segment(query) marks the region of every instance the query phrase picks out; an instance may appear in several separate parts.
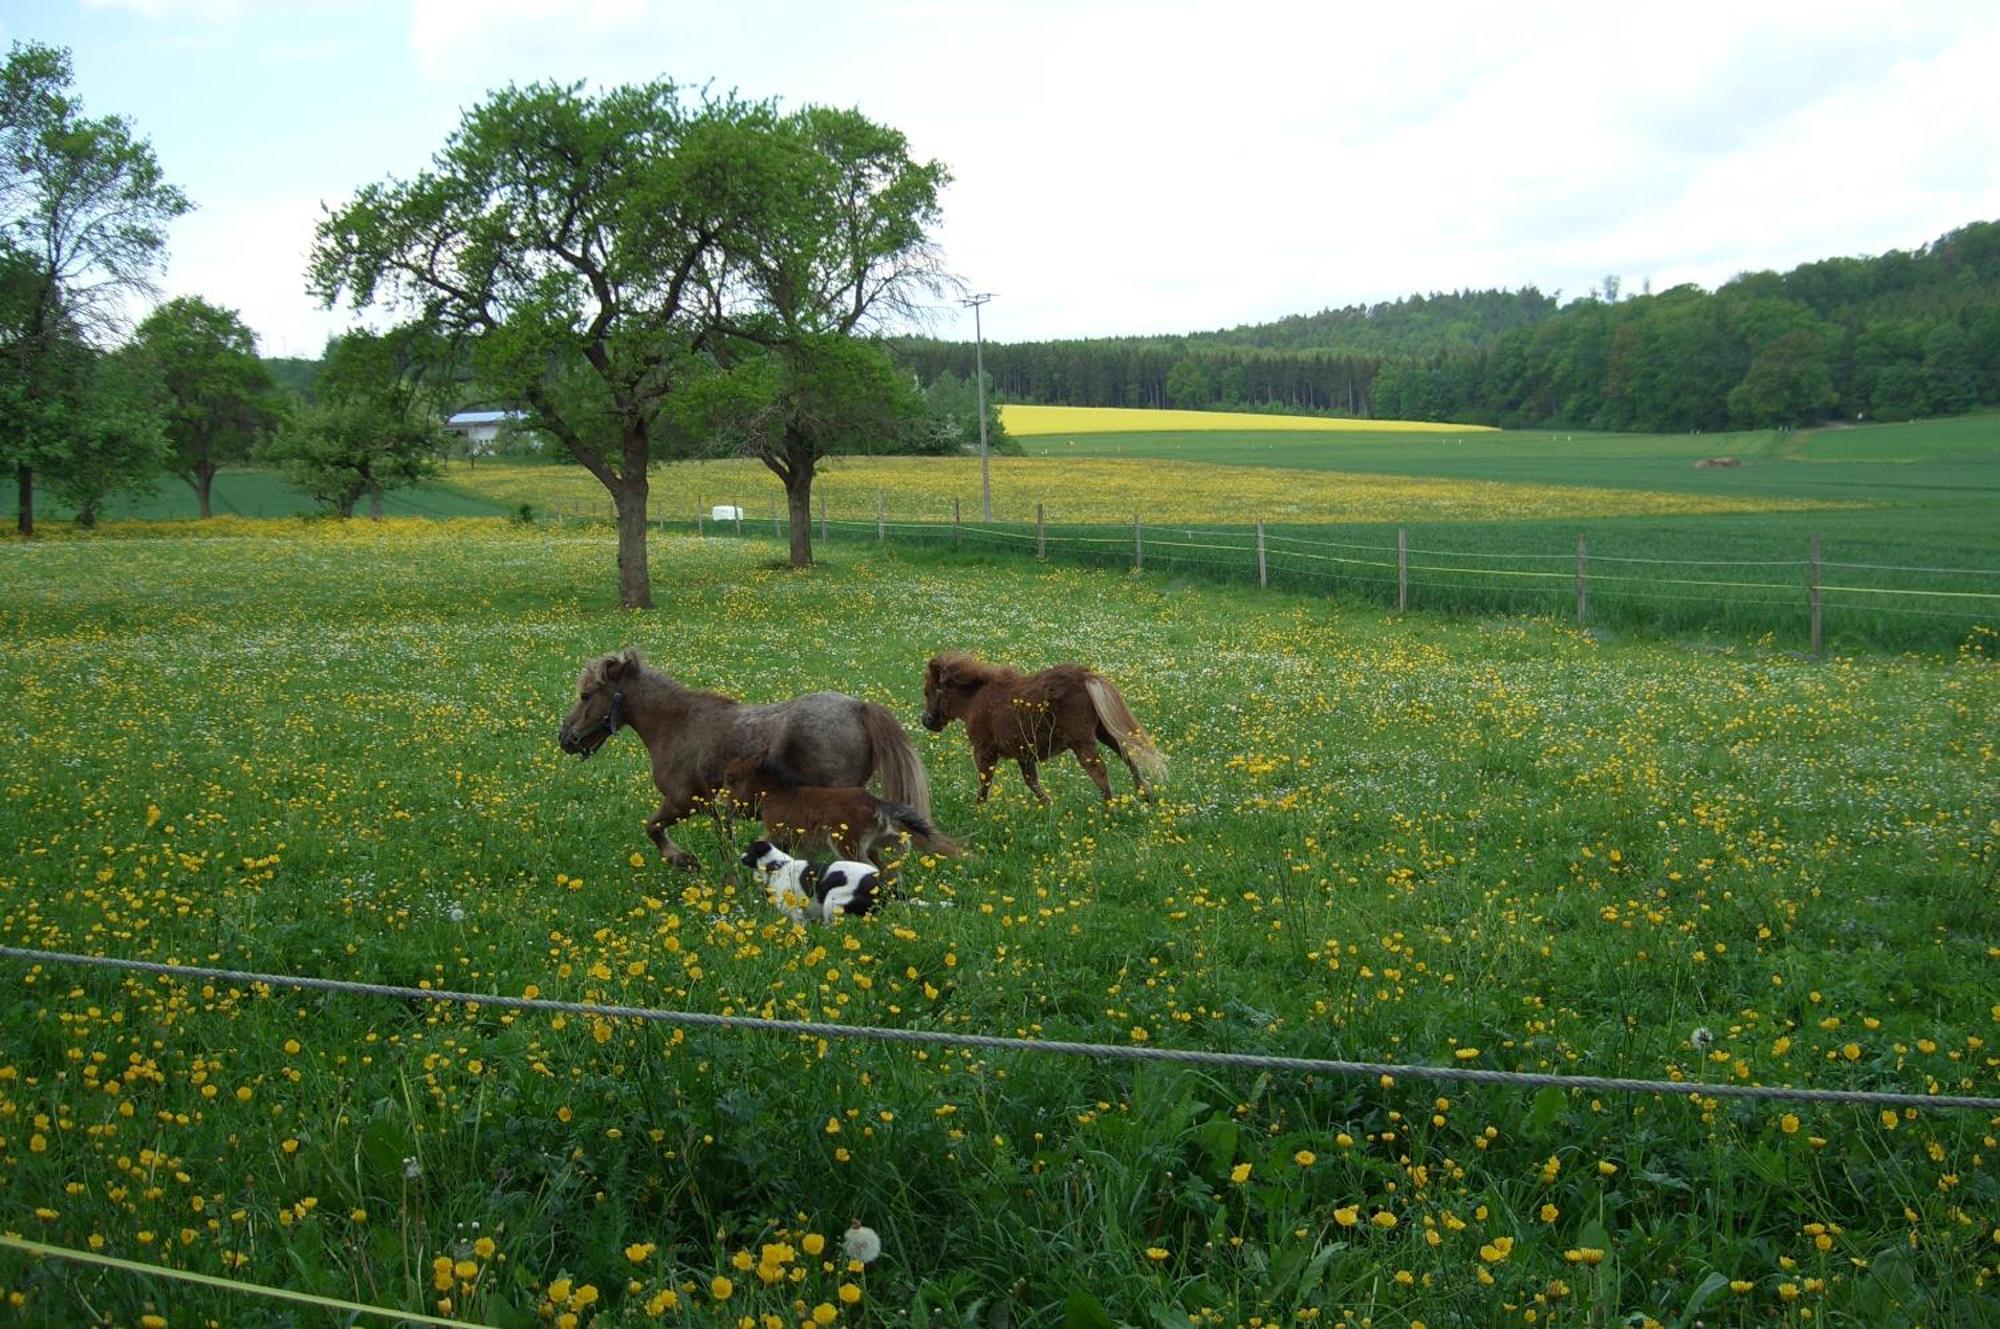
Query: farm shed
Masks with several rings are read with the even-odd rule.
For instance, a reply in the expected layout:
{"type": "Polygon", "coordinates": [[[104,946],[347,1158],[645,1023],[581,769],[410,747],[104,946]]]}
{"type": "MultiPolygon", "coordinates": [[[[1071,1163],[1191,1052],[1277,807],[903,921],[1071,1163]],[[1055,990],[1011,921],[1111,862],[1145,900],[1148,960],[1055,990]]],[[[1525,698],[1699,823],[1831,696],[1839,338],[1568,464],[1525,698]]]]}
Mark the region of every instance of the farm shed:
{"type": "Polygon", "coordinates": [[[524,413],[516,411],[463,411],[450,416],[445,423],[445,428],[466,440],[468,453],[482,455],[493,451],[493,443],[503,425],[510,421],[525,420],[524,413]]]}

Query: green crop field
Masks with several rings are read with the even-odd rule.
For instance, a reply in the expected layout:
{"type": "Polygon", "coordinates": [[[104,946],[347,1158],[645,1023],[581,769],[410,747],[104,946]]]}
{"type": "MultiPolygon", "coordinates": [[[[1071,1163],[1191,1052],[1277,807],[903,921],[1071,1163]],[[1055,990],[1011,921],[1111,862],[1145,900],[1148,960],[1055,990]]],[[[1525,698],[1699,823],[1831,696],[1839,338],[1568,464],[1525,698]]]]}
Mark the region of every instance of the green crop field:
{"type": "MultiPolygon", "coordinates": [[[[792,574],[768,540],[655,539],[657,613],[614,610],[611,536],[601,528],[413,521],[163,527],[0,546],[0,689],[11,701],[0,778],[0,943],[463,990],[1011,1036],[1737,1084],[2000,1094],[2000,672],[1990,631],[1943,652],[1811,660],[1754,645],[1604,641],[1548,621],[1399,616],[1363,605],[1012,561],[957,562],[836,541],[820,568],[792,574]],[[906,890],[938,905],[801,930],[732,882],[712,824],[683,828],[704,869],[677,874],[640,851],[653,790],[630,734],[579,764],[553,742],[582,660],[630,642],[687,682],[762,701],[829,686],[886,702],[917,735],[943,828],[970,841],[969,858],[904,864],[906,890]],[[1102,806],[1073,762],[1045,765],[1046,811],[1006,772],[978,810],[964,734],[916,731],[924,656],[954,645],[1026,665],[1081,658],[1117,679],[1174,764],[1160,799],[1102,806]]],[[[1773,1325],[1971,1324],[1990,1319],[2000,1271],[2000,1122],[1986,1115],[1199,1069],[711,1031],[95,972],[0,960],[0,1226],[37,1241],[298,1291],[499,1325],[1773,1325]],[[842,1237],[858,1221],[881,1235],[880,1258],[850,1267],[842,1237]]],[[[337,1317],[98,1268],[0,1253],[0,1295],[16,1324],[316,1325],[337,1317]]]]}
{"type": "MultiPolygon", "coordinates": [[[[217,517],[273,518],[306,515],[315,511],[315,503],[274,471],[258,467],[219,471],[212,489],[212,510],[217,517]]],[[[500,515],[504,510],[492,501],[456,486],[433,482],[385,494],[383,504],[385,515],[445,518],[500,515]]],[[[100,515],[104,520],[191,520],[197,516],[197,501],[188,486],[171,476],[162,476],[156,493],[145,495],[117,494],[105,503],[100,515]]],[[[69,521],[74,513],[45,492],[37,497],[36,511],[40,520],[69,521]]],[[[16,490],[9,484],[0,498],[0,518],[10,530],[19,511],[16,490]]]]}
{"type": "MultiPolygon", "coordinates": [[[[1107,434],[1024,441],[1028,455],[1168,461],[1685,495],[1721,500],[1774,500],[1787,506],[1744,521],[1703,515],[1657,523],[1612,517],[1562,527],[1635,535],[1621,553],[1676,545],[1686,557],[1748,558],[1760,549],[1796,549],[1813,530],[1843,547],[1850,559],[2000,570],[2000,416],[1985,415],[1894,425],[1810,431],[1706,435],[1602,435],[1500,430],[1434,438],[1405,435],[1153,433],[1107,434]],[[1697,469],[1694,462],[1727,456],[1743,463],[1738,467],[1697,469]]],[[[1496,512],[1487,538],[1498,550],[1557,537],[1546,522],[1527,522],[1496,512]]],[[[1463,527],[1451,533],[1467,539],[1477,532],[1463,527]]]]}
{"type": "Polygon", "coordinates": [[[1701,435],[1599,434],[1526,430],[1469,432],[1459,435],[1207,431],[1104,433],[1023,439],[1026,455],[1136,458],[1645,490],[1736,496],[1923,505],[1949,494],[1961,502],[2000,503],[2000,416],[1988,414],[1893,425],[1701,435]],[[1728,457],[1744,463],[1736,468],[1695,468],[1696,461],[1728,457]]]}

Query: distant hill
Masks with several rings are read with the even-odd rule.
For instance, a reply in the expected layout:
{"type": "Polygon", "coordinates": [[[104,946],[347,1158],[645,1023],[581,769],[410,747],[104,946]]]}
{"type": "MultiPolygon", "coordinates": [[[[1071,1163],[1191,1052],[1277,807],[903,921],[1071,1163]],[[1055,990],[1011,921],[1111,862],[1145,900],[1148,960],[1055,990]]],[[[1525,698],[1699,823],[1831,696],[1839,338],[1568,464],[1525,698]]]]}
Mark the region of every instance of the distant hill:
{"type": "Polygon", "coordinates": [[[322,364],[321,360],[290,357],[262,357],[263,363],[279,386],[290,395],[307,400],[312,399],[322,364]]]}
{"type": "MultiPolygon", "coordinates": [[[[1445,419],[1501,425],[1673,431],[1808,423],[1830,418],[1901,419],[2000,405],[2000,224],[1975,221],[1915,250],[1811,262],[1784,273],[1746,272],[1711,293],[1693,285],[1616,301],[1596,292],[1563,305],[1536,289],[1443,293],[1180,336],[986,344],[984,355],[998,393],[1007,401],[1083,406],[1136,406],[1332,412],[1380,418],[1445,419]]],[[[972,372],[971,344],[904,338],[895,349],[923,378],[972,372]]]]}

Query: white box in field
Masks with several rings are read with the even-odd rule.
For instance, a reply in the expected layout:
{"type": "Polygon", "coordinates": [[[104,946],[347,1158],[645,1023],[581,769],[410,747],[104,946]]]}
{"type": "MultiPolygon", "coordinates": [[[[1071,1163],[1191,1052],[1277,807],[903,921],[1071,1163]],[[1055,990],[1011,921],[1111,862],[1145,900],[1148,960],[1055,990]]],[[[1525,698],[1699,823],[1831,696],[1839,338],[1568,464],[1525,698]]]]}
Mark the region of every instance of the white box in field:
{"type": "Polygon", "coordinates": [[[740,506],[730,505],[714,505],[711,510],[710,519],[716,521],[740,521],[743,516],[743,511],[740,506]]]}

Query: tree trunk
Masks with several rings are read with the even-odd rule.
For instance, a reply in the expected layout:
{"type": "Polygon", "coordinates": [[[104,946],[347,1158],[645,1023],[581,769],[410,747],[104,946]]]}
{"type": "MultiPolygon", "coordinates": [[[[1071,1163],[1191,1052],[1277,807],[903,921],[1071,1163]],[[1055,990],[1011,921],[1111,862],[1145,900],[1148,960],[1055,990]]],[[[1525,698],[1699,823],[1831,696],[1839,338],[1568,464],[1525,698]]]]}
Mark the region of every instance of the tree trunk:
{"type": "Polygon", "coordinates": [[[645,465],[628,466],[612,491],[617,523],[620,606],[629,609],[649,609],[653,607],[648,562],[646,515],[649,481],[645,465]]]}
{"type": "Polygon", "coordinates": [[[197,499],[199,518],[205,520],[212,517],[211,493],[216,468],[209,465],[198,465],[185,477],[197,499]]]}
{"type": "Polygon", "coordinates": [[[31,466],[24,463],[17,468],[17,484],[18,508],[17,529],[22,537],[32,537],[34,533],[33,500],[33,471],[31,466]]]}
{"type": "Polygon", "coordinates": [[[380,485],[370,485],[368,491],[370,506],[370,515],[372,519],[378,522],[383,520],[382,497],[382,491],[380,485]]]}
{"type": "Polygon", "coordinates": [[[813,475],[812,468],[808,465],[803,467],[793,466],[786,481],[790,563],[797,568],[809,567],[813,564],[812,547],[811,486],[813,475]]]}

